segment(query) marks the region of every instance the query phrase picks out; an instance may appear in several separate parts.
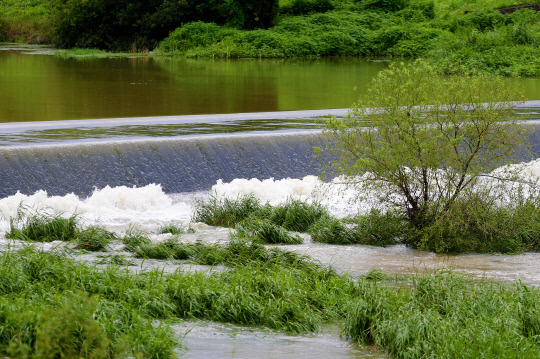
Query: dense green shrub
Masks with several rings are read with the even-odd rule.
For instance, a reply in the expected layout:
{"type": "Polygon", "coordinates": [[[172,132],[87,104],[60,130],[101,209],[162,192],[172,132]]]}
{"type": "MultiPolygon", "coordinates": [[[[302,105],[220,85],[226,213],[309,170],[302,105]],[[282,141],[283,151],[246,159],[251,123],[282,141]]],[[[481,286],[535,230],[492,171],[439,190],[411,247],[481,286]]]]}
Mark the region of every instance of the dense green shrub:
{"type": "Polygon", "coordinates": [[[55,45],[62,48],[81,47],[91,47],[112,50],[124,50],[151,49],[171,31],[184,24],[196,21],[204,21],[246,29],[267,28],[273,25],[278,11],[278,5],[277,0],[265,0],[261,1],[249,0],[208,1],[198,0],[120,0],[116,1],[102,0],[53,0],[53,40],[55,45]]]}
{"type": "Polygon", "coordinates": [[[391,12],[400,10],[404,8],[408,5],[410,0],[359,0],[365,9],[372,9],[385,11],[389,11],[391,12]]]}
{"type": "Polygon", "coordinates": [[[294,16],[311,14],[312,13],[323,13],[334,9],[334,4],[329,0],[294,0],[280,7],[280,12],[284,14],[294,15],[294,16]]]}
{"type": "Polygon", "coordinates": [[[164,40],[160,44],[160,50],[164,52],[184,52],[189,49],[193,48],[209,46],[213,44],[221,41],[226,37],[235,34],[238,30],[219,26],[213,23],[206,23],[198,21],[198,22],[190,23],[176,29],[164,40]]]}

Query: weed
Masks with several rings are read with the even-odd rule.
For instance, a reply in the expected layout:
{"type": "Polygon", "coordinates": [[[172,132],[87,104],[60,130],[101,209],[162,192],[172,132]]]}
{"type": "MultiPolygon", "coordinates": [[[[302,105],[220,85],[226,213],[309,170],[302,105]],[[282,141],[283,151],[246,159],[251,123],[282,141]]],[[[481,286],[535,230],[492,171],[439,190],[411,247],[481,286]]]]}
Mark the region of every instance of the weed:
{"type": "Polygon", "coordinates": [[[6,238],[36,242],[71,241],[76,237],[77,229],[77,220],[76,216],[65,218],[60,215],[53,216],[45,214],[41,214],[37,213],[29,216],[10,219],[10,229],[6,234],[6,238]]]}
{"type": "Polygon", "coordinates": [[[112,240],[116,240],[117,238],[115,234],[101,227],[95,226],[91,226],[84,229],[78,231],[76,235],[77,249],[82,249],[90,251],[106,251],[108,245],[112,240]]]}
{"type": "Polygon", "coordinates": [[[250,238],[261,243],[274,244],[300,244],[303,242],[302,238],[296,235],[292,235],[284,228],[275,224],[271,221],[266,219],[261,219],[251,217],[241,222],[235,226],[237,236],[246,238],[250,238]]]}
{"type": "Polygon", "coordinates": [[[181,226],[177,225],[173,223],[171,223],[160,227],[158,231],[159,234],[164,234],[168,233],[173,235],[177,235],[185,233],[187,231],[181,226]]]}
{"type": "Polygon", "coordinates": [[[233,227],[238,223],[242,221],[261,208],[259,201],[252,195],[247,195],[249,196],[240,197],[235,200],[227,199],[229,198],[220,199],[214,196],[210,197],[207,201],[201,201],[197,203],[192,220],[194,222],[202,222],[209,225],[229,227],[233,227]]]}

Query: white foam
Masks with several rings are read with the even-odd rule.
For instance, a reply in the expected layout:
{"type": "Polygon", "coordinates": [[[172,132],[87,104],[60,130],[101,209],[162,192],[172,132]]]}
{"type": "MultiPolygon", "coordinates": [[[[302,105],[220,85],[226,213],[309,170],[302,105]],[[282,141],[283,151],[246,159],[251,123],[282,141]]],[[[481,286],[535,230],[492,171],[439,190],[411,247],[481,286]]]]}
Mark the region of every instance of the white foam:
{"type": "MultiPolygon", "coordinates": [[[[63,214],[67,216],[77,214],[85,224],[99,224],[121,233],[129,226],[153,233],[161,225],[172,222],[187,224],[191,217],[193,209],[193,198],[204,198],[207,194],[199,192],[186,194],[165,194],[159,184],[151,184],[143,187],[107,187],[95,190],[89,198],[81,198],[74,194],[68,194],[64,196],[49,196],[46,191],[41,190],[31,195],[18,194],[0,199],[0,232],[9,229],[9,218],[17,216],[17,211],[22,206],[33,211],[48,212],[54,214],[63,214]]],[[[337,178],[330,182],[325,182],[314,176],[307,176],[301,179],[236,179],[228,183],[219,180],[212,188],[211,193],[219,197],[233,198],[252,193],[260,200],[274,205],[285,202],[292,198],[310,202],[318,202],[327,207],[333,215],[340,217],[366,211],[375,204],[376,194],[371,195],[372,200],[366,201],[367,196],[358,189],[348,185],[343,179],[337,178]]],[[[516,170],[525,178],[538,180],[540,176],[540,158],[530,162],[501,167],[492,173],[497,174],[509,169],[516,170]]]]}
{"type": "Polygon", "coordinates": [[[6,230],[8,226],[8,218],[16,216],[19,208],[23,207],[27,210],[55,214],[62,214],[68,216],[76,213],[87,224],[101,224],[113,230],[123,231],[127,226],[132,225],[142,230],[152,231],[158,226],[168,222],[186,222],[190,219],[192,208],[187,202],[173,202],[172,197],[164,193],[160,185],[151,184],[147,186],[131,188],[124,186],[96,189],[90,197],[83,199],[74,194],[70,194],[63,196],[48,196],[47,191],[38,191],[32,195],[24,195],[20,193],[0,200],[0,215],[3,219],[0,223],[0,230],[6,230]]]}

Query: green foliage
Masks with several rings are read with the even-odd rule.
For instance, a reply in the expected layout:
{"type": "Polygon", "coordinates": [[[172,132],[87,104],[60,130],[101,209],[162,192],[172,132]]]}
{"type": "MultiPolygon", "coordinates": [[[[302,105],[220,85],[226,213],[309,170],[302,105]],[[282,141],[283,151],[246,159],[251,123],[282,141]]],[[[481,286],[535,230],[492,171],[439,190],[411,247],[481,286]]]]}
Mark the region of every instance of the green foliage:
{"type": "Polygon", "coordinates": [[[270,220],[266,219],[261,219],[250,217],[235,226],[237,236],[244,238],[249,238],[261,243],[274,244],[300,244],[303,242],[301,237],[289,234],[287,230],[284,227],[277,225],[270,220]]]}
{"type": "MultiPolygon", "coordinates": [[[[288,230],[299,232],[305,232],[320,218],[328,215],[327,210],[318,203],[311,204],[297,200],[291,199],[283,204],[271,208],[267,218],[272,222],[288,230]]],[[[257,216],[264,217],[264,212],[257,216]]]]}
{"type": "Polygon", "coordinates": [[[116,240],[117,238],[115,234],[101,227],[95,226],[91,226],[78,231],[76,235],[77,248],[89,251],[106,251],[108,246],[112,240],[116,240]]]}
{"type": "Polygon", "coordinates": [[[171,223],[160,227],[158,231],[159,234],[164,234],[168,233],[173,235],[177,235],[185,233],[187,231],[181,226],[177,225],[173,223],[171,223]]]}
{"type": "MultiPolygon", "coordinates": [[[[422,62],[413,65],[395,65],[377,75],[366,93],[344,119],[333,118],[328,121],[326,133],[332,143],[328,149],[339,156],[333,165],[336,172],[349,177],[351,185],[359,187],[360,193],[381,193],[380,197],[388,204],[393,205],[406,217],[412,226],[418,229],[425,228],[449,211],[458,199],[470,198],[480,179],[487,171],[507,163],[525,141],[526,128],[519,125],[512,111],[516,104],[513,100],[520,99],[519,90],[512,88],[505,80],[484,76],[463,76],[448,78],[436,76],[433,69],[422,62]],[[373,126],[366,127],[367,122],[373,126]]],[[[513,179],[514,173],[508,173],[501,176],[509,180],[513,179]]],[[[489,188],[489,184],[483,184],[481,188],[489,188]]]]}
{"type": "Polygon", "coordinates": [[[310,228],[309,232],[314,242],[320,242],[330,244],[340,244],[344,245],[349,244],[356,244],[353,231],[349,227],[345,226],[343,222],[338,219],[333,218],[329,216],[322,217],[310,228]]]}
{"type": "Polygon", "coordinates": [[[481,197],[473,197],[466,199],[461,199],[447,212],[442,215],[432,224],[415,233],[409,233],[408,243],[420,249],[442,253],[460,253],[464,252],[483,253],[489,252],[512,253],[521,252],[525,250],[540,251],[540,208],[537,201],[526,201],[522,203],[513,204],[507,207],[497,206],[481,197]]]}
{"type": "Polygon", "coordinates": [[[344,245],[349,244],[359,244],[379,246],[386,246],[398,244],[408,231],[408,227],[403,217],[400,213],[393,211],[382,212],[374,209],[364,215],[358,215],[347,222],[327,216],[323,217],[311,227],[309,231],[314,241],[323,243],[344,245]]]}
{"type": "Polygon", "coordinates": [[[75,238],[77,231],[77,220],[75,216],[65,218],[60,215],[53,216],[45,214],[37,214],[26,216],[19,214],[19,218],[10,218],[10,229],[6,234],[6,238],[23,240],[28,241],[48,242],[57,241],[70,241],[75,238]]]}
{"type": "Polygon", "coordinates": [[[166,325],[155,325],[153,318],[158,318],[158,313],[154,307],[159,300],[154,297],[159,284],[150,277],[145,278],[122,274],[113,267],[102,270],[85,266],[61,255],[28,249],[17,252],[3,252],[0,256],[0,355],[14,357],[47,358],[70,357],[86,357],[105,358],[123,356],[158,358],[170,357],[177,342],[166,325]]]}
{"type": "Polygon", "coordinates": [[[212,196],[206,202],[202,201],[197,203],[193,214],[192,221],[205,223],[209,225],[229,227],[233,227],[238,223],[242,221],[261,209],[261,206],[258,200],[252,195],[247,195],[234,200],[226,198],[222,199],[212,196]]]}
{"type": "Polygon", "coordinates": [[[334,9],[334,4],[329,0],[294,0],[280,7],[280,13],[285,14],[294,15],[294,16],[311,14],[314,13],[323,13],[334,9]]]}
{"type": "Polygon", "coordinates": [[[121,239],[125,246],[126,250],[133,251],[137,248],[142,245],[147,245],[151,243],[151,242],[147,235],[140,231],[130,228],[121,239]]]}
{"type": "Polygon", "coordinates": [[[408,226],[404,219],[402,214],[396,211],[389,210],[384,212],[373,208],[370,212],[365,215],[358,215],[352,219],[354,240],[356,243],[379,246],[386,246],[398,244],[408,231],[408,226]]]}
{"type": "Polygon", "coordinates": [[[193,252],[190,245],[182,244],[175,238],[171,238],[159,243],[144,242],[140,242],[139,245],[129,248],[134,252],[136,257],[142,258],[163,259],[169,259],[184,260],[189,258],[193,252]]]}
{"type": "Polygon", "coordinates": [[[385,11],[396,11],[400,10],[404,8],[409,4],[409,0],[360,0],[363,8],[368,9],[373,9],[385,11]]]}
{"type": "Polygon", "coordinates": [[[382,347],[392,356],[398,358],[423,358],[427,357],[450,358],[475,358],[487,356],[497,358],[532,358],[537,356],[540,350],[537,338],[529,333],[537,333],[537,320],[530,320],[534,315],[539,316],[538,292],[518,283],[514,288],[485,281],[472,281],[455,274],[441,272],[431,276],[418,276],[413,279],[413,286],[396,291],[377,284],[365,284],[356,304],[347,317],[345,335],[364,345],[374,345],[382,347]]]}
{"type": "Polygon", "coordinates": [[[130,50],[134,51],[151,49],[171,31],[184,24],[196,21],[214,22],[220,24],[246,29],[268,28],[274,24],[278,9],[277,0],[265,0],[261,1],[249,0],[208,1],[196,0],[121,0],[117,1],[99,0],[53,0],[53,11],[52,15],[53,31],[53,41],[56,46],[63,48],[79,47],[84,48],[96,48],[110,50],[130,50]]]}

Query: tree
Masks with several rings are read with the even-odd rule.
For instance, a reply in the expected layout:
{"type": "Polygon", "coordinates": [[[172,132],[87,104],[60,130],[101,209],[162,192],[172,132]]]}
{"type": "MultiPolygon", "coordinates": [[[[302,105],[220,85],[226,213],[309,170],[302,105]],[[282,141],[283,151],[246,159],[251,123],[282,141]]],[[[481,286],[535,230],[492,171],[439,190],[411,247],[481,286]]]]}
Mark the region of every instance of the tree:
{"type": "MultiPolygon", "coordinates": [[[[479,195],[481,187],[485,196],[489,193],[490,182],[483,180],[492,169],[508,163],[518,155],[525,144],[527,129],[519,124],[514,112],[519,100],[523,99],[519,92],[508,80],[485,75],[444,77],[440,76],[428,65],[423,62],[418,62],[413,65],[393,65],[375,77],[366,93],[344,118],[332,118],[328,120],[325,133],[331,140],[327,149],[338,156],[332,165],[334,170],[345,177],[351,186],[357,186],[364,193],[377,193],[380,200],[398,208],[413,228],[422,229],[433,223],[439,217],[452,210],[456,203],[479,195]]],[[[512,173],[502,173],[498,179],[509,180],[514,178],[512,173]]]]}

